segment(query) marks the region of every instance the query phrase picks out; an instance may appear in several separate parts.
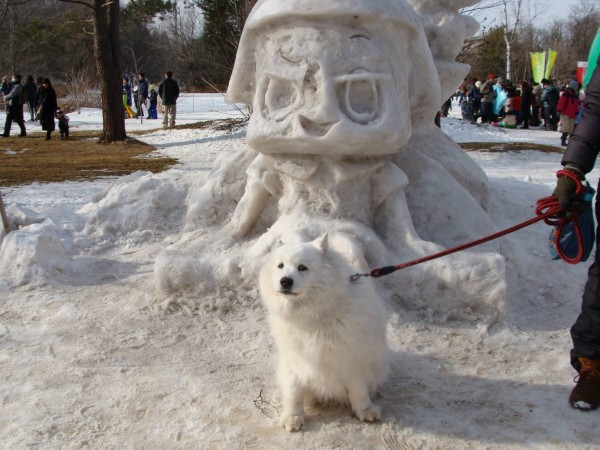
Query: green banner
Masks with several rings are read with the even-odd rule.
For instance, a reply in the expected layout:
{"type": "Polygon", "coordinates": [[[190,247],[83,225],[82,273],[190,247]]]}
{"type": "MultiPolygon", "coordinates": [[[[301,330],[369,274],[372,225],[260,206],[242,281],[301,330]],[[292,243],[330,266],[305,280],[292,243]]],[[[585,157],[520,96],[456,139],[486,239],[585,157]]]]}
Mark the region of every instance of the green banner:
{"type": "Polygon", "coordinates": [[[545,62],[545,52],[530,52],[532,68],[532,75],[534,82],[539,83],[544,76],[545,62]]]}
{"type": "Polygon", "coordinates": [[[557,57],[557,52],[553,50],[548,50],[548,59],[545,71],[545,75],[544,78],[549,79],[555,62],[557,57]]]}
{"type": "Polygon", "coordinates": [[[584,89],[587,84],[591,78],[592,74],[596,68],[598,61],[600,58],[600,27],[599,27],[595,38],[590,49],[587,68],[584,79],[583,83],[584,89]]]}

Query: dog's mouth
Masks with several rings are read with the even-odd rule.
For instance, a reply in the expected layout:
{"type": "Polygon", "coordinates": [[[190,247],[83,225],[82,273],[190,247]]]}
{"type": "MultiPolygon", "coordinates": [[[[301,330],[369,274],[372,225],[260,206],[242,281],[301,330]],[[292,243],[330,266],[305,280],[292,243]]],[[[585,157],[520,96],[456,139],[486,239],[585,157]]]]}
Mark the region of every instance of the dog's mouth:
{"type": "Polygon", "coordinates": [[[278,291],[281,294],[287,296],[296,296],[299,294],[294,292],[293,292],[289,290],[282,289],[278,291]]]}

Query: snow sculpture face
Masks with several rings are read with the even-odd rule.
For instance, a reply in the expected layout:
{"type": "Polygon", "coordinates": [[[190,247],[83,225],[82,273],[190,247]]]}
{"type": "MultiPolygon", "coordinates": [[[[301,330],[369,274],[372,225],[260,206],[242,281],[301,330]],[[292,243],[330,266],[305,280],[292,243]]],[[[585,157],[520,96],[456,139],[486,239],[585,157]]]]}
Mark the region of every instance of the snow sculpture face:
{"type": "Polygon", "coordinates": [[[262,35],[257,46],[256,63],[256,87],[253,103],[253,111],[248,128],[248,144],[263,153],[328,154],[347,155],[378,155],[395,153],[407,143],[411,134],[411,123],[407,76],[397,55],[406,55],[405,42],[394,42],[394,47],[384,38],[360,28],[332,23],[316,27],[312,25],[283,26],[262,35]]]}

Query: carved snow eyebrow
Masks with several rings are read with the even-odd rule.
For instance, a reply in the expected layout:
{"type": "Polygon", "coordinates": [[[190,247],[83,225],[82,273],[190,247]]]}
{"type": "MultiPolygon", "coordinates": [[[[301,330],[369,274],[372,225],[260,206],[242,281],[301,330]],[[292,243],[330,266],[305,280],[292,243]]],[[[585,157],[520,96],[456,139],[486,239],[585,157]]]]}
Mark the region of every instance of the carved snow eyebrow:
{"type": "Polygon", "coordinates": [[[365,39],[370,40],[372,39],[368,36],[363,34],[355,34],[350,37],[350,39],[364,38],[365,39]]]}

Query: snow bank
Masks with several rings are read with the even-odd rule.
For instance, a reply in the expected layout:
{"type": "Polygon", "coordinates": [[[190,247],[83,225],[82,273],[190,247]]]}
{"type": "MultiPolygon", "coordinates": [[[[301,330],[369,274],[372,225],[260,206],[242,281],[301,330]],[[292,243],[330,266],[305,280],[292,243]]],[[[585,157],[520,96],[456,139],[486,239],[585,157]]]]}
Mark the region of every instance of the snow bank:
{"type": "Polygon", "coordinates": [[[60,238],[58,229],[52,220],[48,219],[40,223],[33,224],[21,229],[8,233],[3,240],[0,247],[0,287],[22,286],[27,285],[30,289],[38,286],[64,272],[69,263],[65,248],[60,238]]]}
{"type": "Polygon", "coordinates": [[[179,180],[164,174],[156,175],[144,172],[137,172],[126,177],[121,178],[118,183],[111,187],[99,201],[87,204],[78,211],[86,219],[81,235],[111,241],[121,238],[127,238],[129,242],[135,244],[156,236],[161,236],[176,231],[181,227],[185,212],[185,198],[187,194],[187,185],[179,180]]]}

